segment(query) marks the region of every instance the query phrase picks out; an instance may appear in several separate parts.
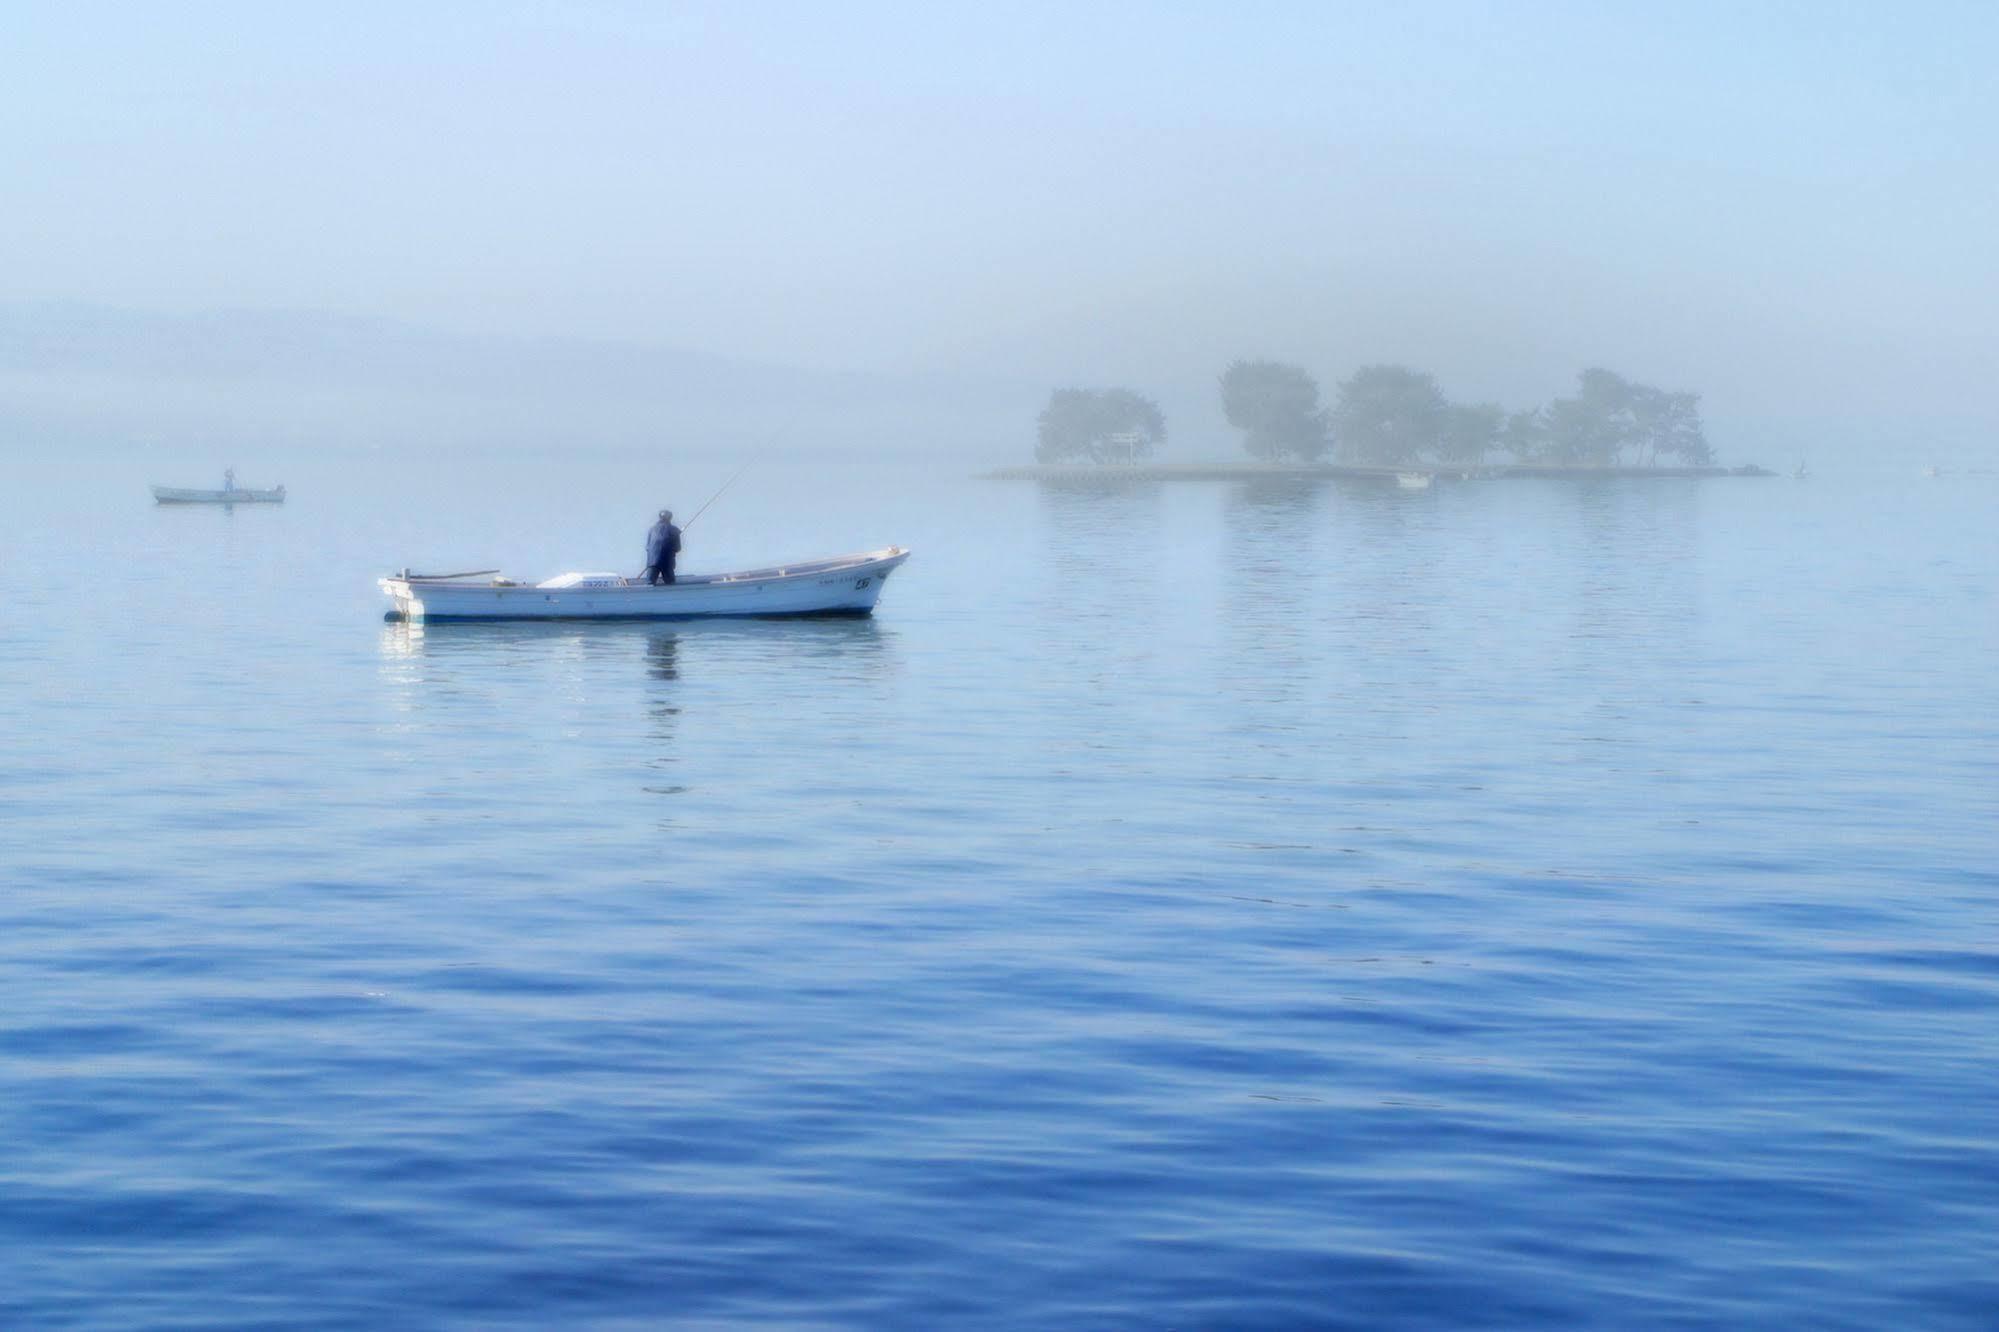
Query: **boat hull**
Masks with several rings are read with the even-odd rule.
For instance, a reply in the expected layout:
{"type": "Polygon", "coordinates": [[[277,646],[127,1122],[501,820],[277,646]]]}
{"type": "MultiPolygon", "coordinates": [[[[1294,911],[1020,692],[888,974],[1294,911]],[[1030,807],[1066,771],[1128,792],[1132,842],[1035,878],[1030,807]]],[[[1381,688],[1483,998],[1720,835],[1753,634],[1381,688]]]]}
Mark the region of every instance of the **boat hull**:
{"type": "Polygon", "coordinates": [[[238,489],[234,490],[204,490],[153,486],[151,490],[155,501],[162,504],[219,504],[256,503],[282,503],[286,497],[283,487],[267,490],[238,489]]]}
{"type": "Polygon", "coordinates": [[[667,620],[724,617],[863,616],[872,613],[886,578],[908,558],[907,550],[892,549],[734,574],[690,575],[670,585],[652,586],[633,579],[611,585],[539,586],[496,580],[484,583],[424,579],[419,576],[391,576],[378,581],[394,604],[390,617],[424,622],[554,620],[667,620]]]}

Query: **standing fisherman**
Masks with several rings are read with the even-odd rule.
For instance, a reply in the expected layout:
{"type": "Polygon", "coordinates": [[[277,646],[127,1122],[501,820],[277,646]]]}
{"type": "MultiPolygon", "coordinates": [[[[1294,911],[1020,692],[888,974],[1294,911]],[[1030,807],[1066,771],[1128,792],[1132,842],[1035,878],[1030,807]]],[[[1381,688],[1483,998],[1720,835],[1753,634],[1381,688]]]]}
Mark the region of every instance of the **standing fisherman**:
{"type": "Polygon", "coordinates": [[[658,515],[658,520],[649,530],[647,538],[647,565],[643,575],[650,585],[671,584],[675,582],[675,562],[681,547],[681,529],[671,524],[672,512],[663,508],[658,515]]]}

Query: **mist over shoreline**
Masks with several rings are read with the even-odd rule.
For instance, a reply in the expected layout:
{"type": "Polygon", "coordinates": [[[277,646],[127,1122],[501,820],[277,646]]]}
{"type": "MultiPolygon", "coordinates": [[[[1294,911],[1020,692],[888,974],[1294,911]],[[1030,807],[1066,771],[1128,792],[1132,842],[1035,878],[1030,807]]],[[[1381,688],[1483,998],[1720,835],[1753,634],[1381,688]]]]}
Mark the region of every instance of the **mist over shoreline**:
{"type": "MultiPolygon", "coordinates": [[[[676,449],[695,452],[956,457],[969,464],[1023,462],[1050,382],[1021,373],[829,371],[628,341],[465,333],[399,320],[314,311],[239,309],[162,312],[74,302],[0,302],[0,449],[108,446],[175,451],[276,449],[474,451],[676,449]]],[[[1890,465],[1989,461],[1990,436],[1975,421],[1912,411],[1888,429],[1811,402],[1777,416],[1741,415],[1725,392],[1706,396],[1716,443],[1726,461],[1787,464],[1796,456],[1890,465]]],[[[1211,463],[1240,455],[1212,377],[1161,375],[1154,392],[1170,424],[1161,460],[1211,463]]]]}
{"type": "Polygon", "coordinates": [[[1031,417],[1039,385],[968,376],[823,372],[634,343],[458,334],[396,321],[293,311],[234,310],[168,314],[54,303],[0,305],[0,444],[122,441],[169,446],[463,449],[680,447],[733,449],[860,448],[916,449],[943,438],[976,456],[1004,457],[1010,423],[1031,417]]]}

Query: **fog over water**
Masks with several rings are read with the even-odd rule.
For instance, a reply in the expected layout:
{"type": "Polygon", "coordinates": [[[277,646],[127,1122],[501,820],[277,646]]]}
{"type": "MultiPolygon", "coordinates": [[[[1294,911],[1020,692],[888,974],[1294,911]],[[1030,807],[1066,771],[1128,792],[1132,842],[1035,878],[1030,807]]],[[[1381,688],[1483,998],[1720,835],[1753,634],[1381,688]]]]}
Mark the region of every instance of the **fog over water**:
{"type": "Polygon", "coordinates": [[[1519,408],[1560,393],[1587,364],[1701,395],[1724,457],[1989,454],[1999,420],[1993,377],[1999,105],[1980,58],[1999,23],[1980,5],[1680,6],[1653,14],[1581,4],[1362,7],[916,6],[365,5],[306,15],[243,3],[160,10],[40,4],[15,12],[1,93],[0,423],[7,445],[56,436],[422,445],[726,435],[795,404],[811,439],[1004,452],[1050,385],[1126,384],[1162,402],[1182,456],[1232,453],[1212,386],[1236,356],[1295,360],[1330,384],[1366,363],[1429,369],[1454,396],[1519,408]]]}

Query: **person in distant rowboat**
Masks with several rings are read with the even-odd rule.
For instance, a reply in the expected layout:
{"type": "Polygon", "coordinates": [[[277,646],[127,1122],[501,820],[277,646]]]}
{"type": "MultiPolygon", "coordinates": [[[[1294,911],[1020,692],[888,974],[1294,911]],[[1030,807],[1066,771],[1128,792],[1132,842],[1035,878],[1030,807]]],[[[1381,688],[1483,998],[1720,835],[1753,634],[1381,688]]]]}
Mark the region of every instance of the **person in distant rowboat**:
{"type": "Polygon", "coordinates": [[[643,575],[650,585],[675,583],[675,563],[681,547],[681,529],[671,523],[672,514],[670,510],[662,509],[647,536],[647,565],[643,575]]]}

